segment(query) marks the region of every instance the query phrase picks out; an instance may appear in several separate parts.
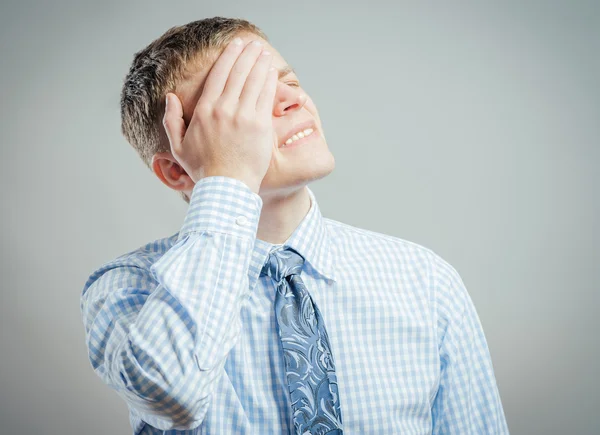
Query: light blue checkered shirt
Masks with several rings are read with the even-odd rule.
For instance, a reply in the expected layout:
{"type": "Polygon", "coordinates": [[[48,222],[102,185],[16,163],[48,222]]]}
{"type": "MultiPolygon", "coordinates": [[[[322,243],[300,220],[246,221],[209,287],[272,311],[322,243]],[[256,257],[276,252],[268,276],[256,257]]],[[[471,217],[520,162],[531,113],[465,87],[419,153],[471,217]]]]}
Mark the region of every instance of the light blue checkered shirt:
{"type": "MultiPolygon", "coordinates": [[[[82,289],[81,308],[91,364],[95,372],[128,403],[133,434],[288,434],[293,426],[281,346],[274,313],[275,284],[269,276],[260,276],[260,271],[274,245],[256,238],[263,199],[240,180],[214,175],[196,182],[182,228],[172,236],[156,240],[105,264],[92,273],[82,289]]],[[[345,434],[509,434],[485,336],[475,307],[457,271],[431,250],[406,240],[358,228],[322,216],[313,192],[307,187],[311,200],[311,209],[285,243],[295,249],[306,259],[301,276],[324,318],[335,362],[345,434]]]]}

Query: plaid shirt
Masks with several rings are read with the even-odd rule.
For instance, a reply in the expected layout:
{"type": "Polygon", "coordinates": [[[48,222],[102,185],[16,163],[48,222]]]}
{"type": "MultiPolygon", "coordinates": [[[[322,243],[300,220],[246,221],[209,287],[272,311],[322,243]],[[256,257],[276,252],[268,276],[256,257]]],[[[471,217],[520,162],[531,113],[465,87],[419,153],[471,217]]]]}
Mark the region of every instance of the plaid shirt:
{"type": "MultiPolygon", "coordinates": [[[[288,434],[292,427],[290,401],[274,310],[275,285],[271,278],[259,273],[274,245],[256,238],[263,199],[238,179],[215,175],[200,180],[194,187],[182,229],[170,237],[156,240],[102,265],[90,275],[82,291],[81,306],[89,357],[94,372],[128,404],[133,434],[288,434]]],[[[322,216],[313,192],[307,187],[311,200],[310,210],[284,244],[295,248],[305,259],[301,276],[326,323],[336,369],[345,434],[509,434],[484,332],[473,303],[457,271],[433,251],[410,241],[354,227],[322,216]]]]}

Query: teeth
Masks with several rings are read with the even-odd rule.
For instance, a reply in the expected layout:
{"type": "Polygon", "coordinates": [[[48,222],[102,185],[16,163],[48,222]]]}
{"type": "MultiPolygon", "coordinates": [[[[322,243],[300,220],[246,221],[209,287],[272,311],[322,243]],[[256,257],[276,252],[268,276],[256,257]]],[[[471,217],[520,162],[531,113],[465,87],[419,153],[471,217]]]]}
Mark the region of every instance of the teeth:
{"type": "Polygon", "coordinates": [[[313,131],[312,127],[305,130],[297,133],[296,133],[283,144],[281,145],[282,147],[290,144],[295,141],[300,139],[311,134],[313,131]]]}

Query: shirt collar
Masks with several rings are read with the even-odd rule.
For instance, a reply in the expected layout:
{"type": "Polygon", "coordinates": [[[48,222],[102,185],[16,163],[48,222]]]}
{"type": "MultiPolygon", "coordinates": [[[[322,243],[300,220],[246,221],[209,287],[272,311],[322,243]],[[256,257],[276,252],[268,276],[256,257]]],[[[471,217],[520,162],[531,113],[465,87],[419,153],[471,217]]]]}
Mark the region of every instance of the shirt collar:
{"type": "MultiPolygon", "coordinates": [[[[309,187],[305,186],[310,197],[311,204],[308,212],[293,232],[283,244],[283,248],[290,246],[303,256],[305,260],[305,267],[310,267],[319,275],[329,280],[336,281],[335,272],[335,259],[333,254],[331,241],[326,222],[320,211],[315,195],[309,187]]],[[[249,279],[249,288],[253,289],[270,252],[280,248],[276,245],[256,238],[248,273],[249,279]]]]}

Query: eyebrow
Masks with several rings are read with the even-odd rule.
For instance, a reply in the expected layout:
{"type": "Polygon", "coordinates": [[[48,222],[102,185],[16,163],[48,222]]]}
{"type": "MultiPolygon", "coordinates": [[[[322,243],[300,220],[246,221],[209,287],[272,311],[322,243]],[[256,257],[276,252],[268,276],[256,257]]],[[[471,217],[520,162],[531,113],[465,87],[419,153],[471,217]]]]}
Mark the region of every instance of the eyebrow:
{"type": "Polygon", "coordinates": [[[297,74],[294,68],[289,65],[286,65],[286,66],[280,69],[279,68],[278,79],[281,79],[291,73],[297,74]]]}

